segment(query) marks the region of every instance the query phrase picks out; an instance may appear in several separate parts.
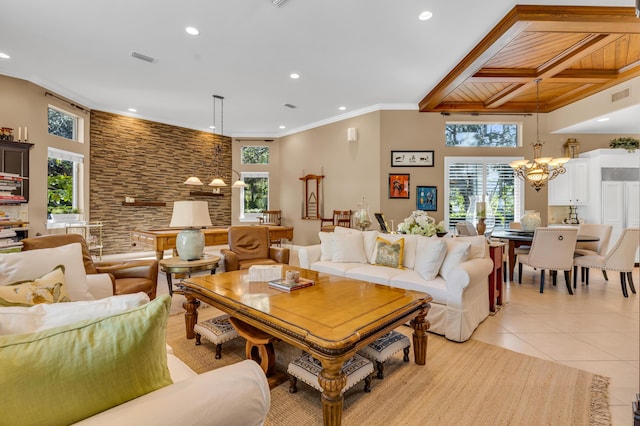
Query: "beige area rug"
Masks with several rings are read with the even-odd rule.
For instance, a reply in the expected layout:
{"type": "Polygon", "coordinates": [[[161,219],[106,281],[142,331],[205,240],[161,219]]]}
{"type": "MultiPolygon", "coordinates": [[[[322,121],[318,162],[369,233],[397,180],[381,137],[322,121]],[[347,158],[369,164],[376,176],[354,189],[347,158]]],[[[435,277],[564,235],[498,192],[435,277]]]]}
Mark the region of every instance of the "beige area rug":
{"type": "MultiPolygon", "coordinates": [[[[403,363],[401,353],[385,363],[385,379],[373,378],[371,393],[364,393],[362,383],[345,393],[343,425],[457,425],[559,425],[611,425],[608,403],[608,379],[580,370],[510,351],[473,340],[461,344],[449,341],[440,336],[429,334],[427,365],[419,366],[413,362],[403,363]]],[[[298,392],[290,395],[287,382],[275,388],[271,392],[271,408],[266,420],[266,425],[322,425],[321,393],[298,381],[298,392]]],[[[186,341],[183,316],[175,315],[169,318],[168,341],[177,356],[199,373],[240,361],[244,358],[244,340],[236,339],[223,345],[222,359],[214,360],[214,345],[204,341],[202,346],[195,346],[195,340],[186,341]]],[[[282,343],[278,347],[278,366],[287,365],[282,356],[295,356],[300,351],[282,343]]],[[[211,308],[201,312],[200,319],[211,317],[218,310],[211,308]]],[[[413,331],[407,327],[397,329],[408,335],[413,331]]]]}

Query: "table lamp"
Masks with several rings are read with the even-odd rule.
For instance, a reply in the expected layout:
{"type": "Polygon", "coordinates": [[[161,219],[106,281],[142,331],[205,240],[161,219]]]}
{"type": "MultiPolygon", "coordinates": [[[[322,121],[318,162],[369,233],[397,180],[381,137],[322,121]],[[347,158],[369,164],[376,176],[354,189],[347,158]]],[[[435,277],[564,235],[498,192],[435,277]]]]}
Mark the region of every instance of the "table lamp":
{"type": "Polygon", "coordinates": [[[177,235],[176,242],[176,249],[181,260],[196,260],[201,258],[205,244],[205,237],[200,228],[212,225],[209,213],[207,201],[175,201],[174,204],[170,227],[183,227],[184,229],[177,235]]]}

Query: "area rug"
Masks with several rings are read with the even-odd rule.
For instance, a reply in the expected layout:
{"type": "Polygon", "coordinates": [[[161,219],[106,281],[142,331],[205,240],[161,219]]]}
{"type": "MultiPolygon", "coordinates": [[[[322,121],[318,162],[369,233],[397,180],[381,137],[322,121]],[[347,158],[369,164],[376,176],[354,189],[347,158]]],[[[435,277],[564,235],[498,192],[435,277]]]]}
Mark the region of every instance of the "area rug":
{"type": "MultiPolygon", "coordinates": [[[[343,425],[475,425],[611,425],[608,403],[608,379],[591,373],[521,354],[473,340],[462,343],[454,343],[440,336],[429,334],[427,364],[423,366],[415,365],[412,353],[410,363],[403,362],[401,353],[385,362],[385,379],[373,379],[371,393],[365,393],[362,385],[357,385],[345,394],[343,417],[343,425]]],[[[195,340],[185,340],[184,318],[180,315],[169,317],[168,341],[177,356],[198,373],[241,361],[244,357],[244,339],[236,339],[223,345],[222,358],[216,361],[214,346],[204,341],[201,346],[195,346],[195,340]]],[[[320,393],[298,381],[298,393],[290,394],[286,382],[271,391],[271,408],[266,420],[266,425],[322,425],[322,413],[320,393]]],[[[283,343],[275,350],[279,352],[278,365],[287,365],[279,353],[300,353],[297,349],[284,350],[283,343]]],[[[216,314],[217,309],[207,309],[201,313],[201,320],[216,314]]],[[[413,331],[407,327],[397,329],[408,335],[413,331]]]]}

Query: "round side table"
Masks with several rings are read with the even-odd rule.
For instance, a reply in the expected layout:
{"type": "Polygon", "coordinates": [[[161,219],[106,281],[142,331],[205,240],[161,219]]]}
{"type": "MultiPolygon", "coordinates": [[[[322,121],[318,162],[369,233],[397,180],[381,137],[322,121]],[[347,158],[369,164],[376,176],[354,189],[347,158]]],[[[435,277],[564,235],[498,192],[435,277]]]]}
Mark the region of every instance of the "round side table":
{"type": "Polygon", "coordinates": [[[210,270],[212,275],[214,274],[220,260],[220,256],[210,255],[206,255],[199,259],[187,261],[181,259],[177,256],[160,260],[159,263],[160,269],[166,274],[169,293],[172,297],[173,291],[172,274],[186,273],[190,278],[192,272],[210,270]]]}

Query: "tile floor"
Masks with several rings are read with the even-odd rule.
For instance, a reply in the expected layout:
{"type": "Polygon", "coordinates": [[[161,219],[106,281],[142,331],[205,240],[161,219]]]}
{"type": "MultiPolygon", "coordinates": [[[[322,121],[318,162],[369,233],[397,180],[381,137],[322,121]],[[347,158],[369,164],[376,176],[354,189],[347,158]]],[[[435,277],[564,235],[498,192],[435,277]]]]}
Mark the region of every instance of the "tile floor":
{"type": "MultiPolygon", "coordinates": [[[[523,273],[523,283],[507,283],[506,292],[509,302],[494,315],[487,318],[474,333],[471,338],[518,352],[556,362],[605,376],[610,377],[609,400],[614,425],[633,425],[632,403],[640,389],[640,294],[629,294],[629,298],[623,298],[618,273],[608,273],[608,283],[599,270],[591,270],[589,286],[581,286],[578,278],[578,287],[573,296],[568,294],[562,274],[559,274],[557,287],[550,286],[550,277],[546,276],[544,294],[539,294],[539,272],[525,266],[523,273]]],[[[636,266],[632,275],[637,290],[640,286],[639,271],[636,266]]]]}

